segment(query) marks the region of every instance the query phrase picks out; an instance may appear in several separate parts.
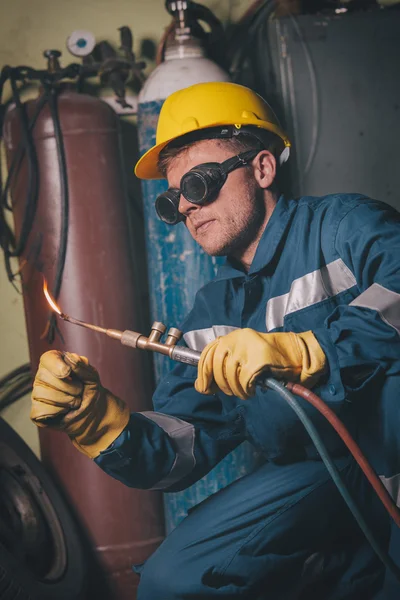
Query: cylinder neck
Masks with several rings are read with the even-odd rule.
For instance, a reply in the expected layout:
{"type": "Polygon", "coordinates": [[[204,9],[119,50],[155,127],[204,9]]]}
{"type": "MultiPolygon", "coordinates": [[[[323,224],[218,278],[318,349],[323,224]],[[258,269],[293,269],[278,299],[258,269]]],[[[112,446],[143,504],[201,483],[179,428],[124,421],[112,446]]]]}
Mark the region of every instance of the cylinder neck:
{"type": "Polygon", "coordinates": [[[205,57],[206,53],[201,43],[198,39],[191,37],[187,37],[189,38],[179,40],[175,39],[171,40],[168,44],[165,50],[164,60],[166,61],[175,59],[190,58],[198,58],[205,57]]]}

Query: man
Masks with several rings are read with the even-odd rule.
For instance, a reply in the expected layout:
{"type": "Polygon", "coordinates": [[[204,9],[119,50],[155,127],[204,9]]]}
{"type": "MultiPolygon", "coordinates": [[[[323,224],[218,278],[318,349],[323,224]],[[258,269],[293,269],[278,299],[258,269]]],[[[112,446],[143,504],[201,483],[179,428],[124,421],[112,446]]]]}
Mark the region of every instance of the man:
{"type": "MultiPolygon", "coordinates": [[[[186,488],[203,476],[240,443],[248,439],[268,460],[263,466],[198,505],[142,567],[139,599],[156,600],[231,598],[281,600],[315,598],[319,600],[374,599],[382,585],[384,569],[348,511],[300,421],[276,392],[256,386],[258,376],[265,372],[280,380],[297,381],[311,388],[336,411],[357,438],[381,475],[392,485],[399,470],[397,424],[390,416],[397,400],[400,359],[399,317],[400,283],[398,262],[400,234],[397,212],[385,205],[361,196],[344,194],[289,200],[278,194],[276,172],[288,155],[290,144],[267,103],[247,88],[231,83],[204,83],[173,93],[164,103],[159,120],[156,145],[139,160],[135,172],[141,178],[167,178],[170,190],[156,200],[159,217],[172,224],[181,220],[207,254],[228,256],[217,277],[198,292],[194,307],[182,326],[186,345],[202,351],[198,369],[179,363],[160,383],[153,398],[155,412],[129,414],[126,404],[101,386],[97,372],[82,356],[54,351],[44,354],[34,383],[32,418],[39,426],[55,426],[68,434],[77,448],[94,459],[102,469],[131,487],[175,491],[186,488]]],[[[306,403],[302,403],[325,442],[371,529],[382,546],[387,548],[391,522],[354,461],[324,418],[306,403]]]]}

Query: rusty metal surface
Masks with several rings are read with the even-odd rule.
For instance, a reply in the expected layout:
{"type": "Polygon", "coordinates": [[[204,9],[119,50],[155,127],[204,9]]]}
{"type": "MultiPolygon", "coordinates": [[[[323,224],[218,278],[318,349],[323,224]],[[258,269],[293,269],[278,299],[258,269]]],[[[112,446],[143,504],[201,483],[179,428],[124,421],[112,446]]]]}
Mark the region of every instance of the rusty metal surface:
{"type": "MultiPolygon", "coordinates": [[[[95,98],[66,91],[61,94],[58,103],[66,156],[70,205],[66,262],[58,301],[65,312],[86,321],[119,329],[141,330],[143,326],[139,298],[142,293],[135,272],[134,258],[141,260],[144,248],[132,247],[120,158],[120,140],[116,116],[106,104],[95,98]]],[[[55,137],[49,110],[46,105],[33,129],[39,168],[40,188],[36,213],[26,249],[21,260],[24,301],[32,369],[36,369],[41,354],[49,349],[68,350],[86,356],[99,371],[103,385],[127,401],[132,410],[151,410],[151,389],[147,353],[125,348],[112,339],[58,320],[60,335],[51,346],[41,337],[46,327],[49,311],[42,289],[44,275],[51,286],[55,276],[56,259],[60,241],[61,217],[60,179],[55,137]]],[[[40,436],[43,461],[56,476],[85,525],[102,560],[117,586],[113,600],[132,600],[134,579],[130,564],[143,562],[158,546],[163,536],[162,502],[157,493],[129,489],[106,475],[90,460],[76,451],[66,436],[57,432],[41,429],[40,436]]],[[[17,235],[20,231],[25,205],[27,182],[27,161],[23,160],[12,185],[13,210],[17,235]]],[[[12,158],[21,137],[19,120],[15,110],[10,110],[5,125],[5,137],[8,160],[12,158]]],[[[28,114],[33,115],[36,101],[28,101],[28,114]]]]}

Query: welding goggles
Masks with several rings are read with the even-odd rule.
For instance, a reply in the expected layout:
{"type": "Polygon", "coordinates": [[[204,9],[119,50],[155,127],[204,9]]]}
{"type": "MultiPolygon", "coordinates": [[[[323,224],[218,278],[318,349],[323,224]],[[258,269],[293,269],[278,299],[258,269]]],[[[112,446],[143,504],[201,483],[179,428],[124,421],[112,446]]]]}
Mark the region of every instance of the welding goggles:
{"type": "Polygon", "coordinates": [[[185,219],[178,209],[181,194],[190,202],[201,207],[214,201],[218,195],[226,180],[229,173],[241,167],[248,165],[251,160],[260,152],[261,148],[254,148],[243,152],[228,159],[221,163],[215,162],[204,163],[196,166],[182,176],[180,183],[180,188],[169,188],[157,197],[155,203],[156,212],[161,220],[170,225],[174,225],[185,219]]]}

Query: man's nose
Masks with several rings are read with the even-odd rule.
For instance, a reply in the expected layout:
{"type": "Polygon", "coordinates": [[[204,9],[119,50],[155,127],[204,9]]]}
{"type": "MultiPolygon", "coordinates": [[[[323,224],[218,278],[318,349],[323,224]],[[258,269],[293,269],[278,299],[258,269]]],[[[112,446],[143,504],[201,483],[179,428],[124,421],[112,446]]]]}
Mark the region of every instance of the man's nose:
{"type": "Polygon", "coordinates": [[[197,205],[189,201],[185,198],[183,194],[180,194],[178,209],[179,212],[186,217],[189,213],[199,209],[200,207],[197,205]]]}

